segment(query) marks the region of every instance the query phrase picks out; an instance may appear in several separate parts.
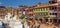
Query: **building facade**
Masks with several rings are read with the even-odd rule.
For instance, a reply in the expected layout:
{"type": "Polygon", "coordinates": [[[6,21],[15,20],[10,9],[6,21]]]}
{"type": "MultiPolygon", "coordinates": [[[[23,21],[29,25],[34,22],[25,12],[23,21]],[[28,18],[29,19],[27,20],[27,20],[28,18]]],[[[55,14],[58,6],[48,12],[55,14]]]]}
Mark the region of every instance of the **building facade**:
{"type": "Polygon", "coordinates": [[[3,19],[4,19],[6,14],[7,14],[7,10],[6,10],[5,6],[0,6],[0,18],[3,19]]]}
{"type": "Polygon", "coordinates": [[[57,0],[50,0],[49,3],[50,4],[54,4],[55,6],[49,6],[50,10],[50,18],[55,19],[56,18],[57,20],[57,13],[58,15],[57,11],[57,7],[58,5],[57,0]],[[57,5],[55,5],[55,4],[56,4],[57,5]]]}
{"type": "Polygon", "coordinates": [[[26,11],[30,14],[27,15],[30,16],[34,18],[35,19],[41,18],[40,19],[44,18],[50,20],[54,23],[57,23],[58,21],[58,19],[60,16],[59,17],[60,12],[58,10],[60,9],[57,8],[58,6],[57,0],[50,0],[49,3],[45,4],[39,4],[35,6],[30,7],[33,9],[29,9],[26,11]]]}
{"type": "Polygon", "coordinates": [[[49,4],[43,4],[45,5],[42,4],[40,5],[36,5],[38,6],[34,7],[33,12],[34,17],[36,18],[40,17],[41,18],[45,17],[49,17],[49,6],[45,6],[49,4]]]}

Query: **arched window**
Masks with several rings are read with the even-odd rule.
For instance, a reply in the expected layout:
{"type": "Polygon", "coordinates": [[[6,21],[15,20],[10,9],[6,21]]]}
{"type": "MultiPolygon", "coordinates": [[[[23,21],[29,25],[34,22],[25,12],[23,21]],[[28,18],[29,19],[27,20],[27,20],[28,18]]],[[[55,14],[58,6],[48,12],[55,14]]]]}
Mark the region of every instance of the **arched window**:
{"type": "Polygon", "coordinates": [[[41,9],[40,10],[41,12],[41,9]]]}

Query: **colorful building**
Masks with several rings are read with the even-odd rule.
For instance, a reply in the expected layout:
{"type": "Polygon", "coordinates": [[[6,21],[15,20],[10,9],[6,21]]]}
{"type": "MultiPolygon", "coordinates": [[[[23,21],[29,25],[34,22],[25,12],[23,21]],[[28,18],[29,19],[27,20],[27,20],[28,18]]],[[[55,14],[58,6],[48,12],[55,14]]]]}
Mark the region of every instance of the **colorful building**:
{"type": "Polygon", "coordinates": [[[0,18],[3,19],[4,19],[6,14],[7,14],[7,10],[5,9],[8,9],[4,7],[6,6],[0,6],[0,18]]]}
{"type": "Polygon", "coordinates": [[[49,14],[49,7],[44,5],[49,5],[47,4],[42,5],[44,4],[42,4],[38,6],[37,4],[36,8],[33,9],[33,13],[35,18],[41,17],[39,18],[48,17],[49,16],[48,12],[49,14]],[[45,6],[45,7],[44,8],[44,6],[45,6]]]}
{"type": "Polygon", "coordinates": [[[50,18],[57,19],[57,5],[58,5],[57,0],[50,0],[49,3],[50,4],[54,4],[55,6],[49,6],[50,10],[50,18]],[[56,4],[56,5],[55,5],[55,4],[56,4]]]}
{"type": "Polygon", "coordinates": [[[60,17],[59,14],[60,13],[57,8],[58,6],[58,4],[56,0],[51,0],[53,1],[50,0],[49,3],[45,4],[39,4],[35,6],[33,6],[27,10],[28,14],[28,16],[36,19],[41,18],[39,19],[45,18],[52,21],[53,22],[55,23],[59,21],[56,20],[60,17]],[[48,18],[49,18],[50,19],[48,19],[48,18]]]}
{"type": "Polygon", "coordinates": [[[57,16],[59,20],[60,18],[60,0],[58,0],[58,13],[57,16]]]}

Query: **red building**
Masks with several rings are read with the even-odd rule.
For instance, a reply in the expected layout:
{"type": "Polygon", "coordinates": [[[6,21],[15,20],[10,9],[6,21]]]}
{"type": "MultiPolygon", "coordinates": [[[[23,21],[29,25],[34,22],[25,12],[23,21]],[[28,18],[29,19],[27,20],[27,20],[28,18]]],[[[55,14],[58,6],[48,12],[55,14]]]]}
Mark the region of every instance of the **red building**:
{"type": "Polygon", "coordinates": [[[4,19],[5,15],[7,14],[7,10],[6,10],[5,6],[0,6],[0,18],[4,19]]]}

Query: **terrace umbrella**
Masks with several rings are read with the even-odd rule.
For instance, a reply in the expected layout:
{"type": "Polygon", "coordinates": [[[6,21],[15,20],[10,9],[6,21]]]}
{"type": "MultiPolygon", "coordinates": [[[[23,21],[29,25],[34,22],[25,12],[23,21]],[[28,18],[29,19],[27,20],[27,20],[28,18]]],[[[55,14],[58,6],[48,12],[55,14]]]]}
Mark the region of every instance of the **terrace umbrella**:
{"type": "Polygon", "coordinates": [[[26,16],[22,16],[22,19],[26,19],[28,17],[26,16]]]}
{"type": "Polygon", "coordinates": [[[22,16],[22,19],[23,23],[24,23],[27,17],[26,16],[22,16]]]}

